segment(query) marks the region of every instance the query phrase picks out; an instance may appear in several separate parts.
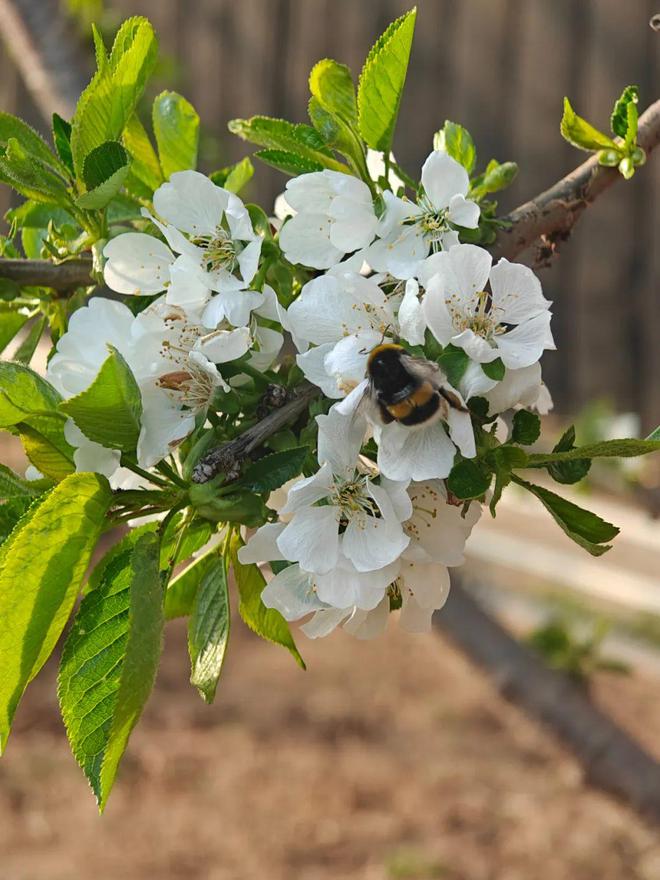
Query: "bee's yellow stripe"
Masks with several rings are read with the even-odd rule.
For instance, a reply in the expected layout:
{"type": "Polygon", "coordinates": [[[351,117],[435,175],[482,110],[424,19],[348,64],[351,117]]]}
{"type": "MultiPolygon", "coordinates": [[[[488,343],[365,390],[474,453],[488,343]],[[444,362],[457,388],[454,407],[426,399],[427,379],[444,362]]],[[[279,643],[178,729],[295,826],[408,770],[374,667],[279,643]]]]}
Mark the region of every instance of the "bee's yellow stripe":
{"type": "Polygon", "coordinates": [[[399,345],[392,343],[385,343],[378,345],[371,350],[368,357],[368,365],[370,365],[374,357],[380,352],[384,350],[391,350],[404,351],[403,347],[399,345]]]}
{"type": "Polygon", "coordinates": [[[436,392],[430,382],[426,381],[407,398],[395,404],[385,406],[387,410],[395,419],[402,419],[409,415],[413,410],[426,404],[436,392]]]}

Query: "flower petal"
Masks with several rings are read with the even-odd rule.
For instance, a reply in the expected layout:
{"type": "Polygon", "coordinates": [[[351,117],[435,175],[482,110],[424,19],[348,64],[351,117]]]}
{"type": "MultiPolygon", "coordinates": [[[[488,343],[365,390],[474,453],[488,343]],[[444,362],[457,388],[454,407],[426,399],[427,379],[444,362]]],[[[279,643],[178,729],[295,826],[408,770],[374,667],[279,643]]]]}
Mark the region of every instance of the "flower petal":
{"type": "Polygon", "coordinates": [[[380,434],[378,457],[378,465],[381,472],[390,479],[399,480],[423,480],[436,477],[445,478],[451,470],[456,452],[456,448],[448,436],[442,422],[437,422],[414,429],[403,426],[395,422],[383,427],[380,434]]]}
{"type": "Polygon", "coordinates": [[[410,538],[405,534],[401,525],[395,517],[381,518],[364,514],[355,516],[347,526],[341,541],[342,551],[359,572],[374,571],[394,562],[408,545],[410,538]]]}
{"type": "Polygon", "coordinates": [[[464,195],[456,194],[450,200],[448,210],[448,217],[451,222],[459,226],[466,228],[477,228],[479,223],[480,211],[479,206],[475,202],[465,198],[464,195]]]}
{"type": "Polygon", "coordinates": [[[107,260],[104,269],[104,280],[111,289],[122,294],[149,295],[164,291],[170,280],[169,269],[175,258],[166,244],[154,237],[143,233],[129,232],[118,236],[107,243],[103,252],[107,260]]]}
{"type": "Polygon", "coordinates": [[[155,191],[153,199],[154,208],[158,215],[177,229],[195,236],[214,234],[220,223],[227,206],[230,193],[214,184],[207,176],[192,170],[186,170],[173,173],[168,182],[164,183],[155,191]]]}
{"type": "Polygon", "coordinates": [[[367,611],[357,608],[343,626],[344,630],[358,639],[366,640],[378,637],[385,631],[389,618],[390,611],[389,602],[389,598],[386,594],[373,610],[367,611]]]}
{"type": "Polygon", "coordinates": [[[543,351],[547,349],[555,350],[555,346],[550,327],[551,315],[550,311],[545,311],[515,327],[509,332],[497,337],[497,343],[500,356],[505,366],[509,369],[518,369],[530,366],[539,360],[543,351]]]}
{"type": "Polygon", "coordinates": [[[324,637],[330,634],[347,617],[351,614],[351,609],[323,608],[315,613],[311,619],[300,627],[301,630],[308,638],[313,639],[324,637]]]}
{"type": "Polygon", "coordinates": [[[497,348],[491,345],[489,341],[477,334],[471,329],[467,329],[456,335],[452,336],[451,343],[455,346],[463,349],[470,358],[478,363],[488,363],[496,360],[500,353],[497,348]]]}
{"type": "Polygon", "coordinates": [[[278,545],[285,558],[299,563],[306,571],[323,574],[332,570],[337,562],[339,542],[337,512],[333,506],[308,507],[297,512],[278,538],[278,545]]]}
{"type": "Polygon", "coordinates": [[[490,282],[492,294],[492,306],[498,321],[502,323],[518,324],[548,309],[551,304],[543,295],[540,281],[529,267],[514,263],[502,258],[490,271],[490,282]]]}
{"type": "Polygon", "coordinates": [[[285,527],[285,523],[267,523],[259,528],[238,551],[238,560],[245,565],[252,563],[261,563],[278,560],[285,560],[277,544],[277,539],[285,527]]]}
{"type": "Polygon", "coordinates": [[[356,468],[358,457],[367,430],[366,419],[351,415],[341,415],[334,406],[327,414],[317,416],[316,420],[318,425],[318,460],[320,464],[329,463],[334,474],[346,477],[352,476],[356,468]]]}
{"type": "Polygon", "coordinates": [[[424,345],[426,323],[419,297],[419,283],[414,279],[409,279],[406,283],[405,293],[398,312],[399,330],[402,338],[412,345],[424,345]]]}
{"type": "Polygon", "coordinates": [[[324,462],[319,470],[309,477],[300,479],[293,484],[289,490],[286,503],[279,511],[281,515],[299,512],[331,494],[333,487],[333,475],[331,466],[328,462],[324,462]]]}
{"type": "Polygon", "coordinates": [[[280,231],[279,244],[287,258],[290,262],[319,269],[326,269],[332,266],[342,258],[345,252],[331,244],[330,235],[332,221],[326,214],[306,212],[294,216],[285,223],[280,231]]]}
{"type": "Polygon", "coordinates": [[[200,352],[214,364],[232,361],[242,357],[249,349],[252,341],[249,329],[245,326],[234,330],[217,330],[199,338],[195,343],[194,350],[200,352]]]}
{"type": "Polygon", "coordinates": [[[469,188],[469,175],[463,166],[443,151],[434,150],[427,158],[422,168],[421,177],[421,182],[425,192],[435,209],[440,210],[447,208],[452,197],[457,194],[465,196],[469,188]]]}
{"type": "Polygon", "coordinates": [[[262,603],[268,608],[277,610],[288,621],[296,620],[311,612],[316,611],[324,607],[318,598],[315,591],[312,577],[301,569],[299,565],[293,564],[282,570],[267,583],[261,594],[262,603]]]}
{"type": "Polygon", "coordinates": [[[329,375],[325,368],[325,359],[327,355],[334,348],[333,343],[326,343],[309,349],[306,353],[297,355],[296,362],[307,379],[322,390],[326,397],[334,399],[342,397],[344,392],[338,388],[336,377],[329,375]]]}

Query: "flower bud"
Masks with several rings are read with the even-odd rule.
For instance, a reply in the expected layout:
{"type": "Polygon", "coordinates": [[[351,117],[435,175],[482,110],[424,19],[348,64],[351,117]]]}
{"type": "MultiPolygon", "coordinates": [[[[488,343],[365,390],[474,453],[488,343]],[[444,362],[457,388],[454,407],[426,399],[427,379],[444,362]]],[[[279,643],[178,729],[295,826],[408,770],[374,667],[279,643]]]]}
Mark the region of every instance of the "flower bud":
{"type": "Polygon", "coordinates": [[[641,148],[637,146],[631,151],[630,156],[635,166],[639,166],[643,165],[646,161],[646,155],[645,151],[641,148]]]}
{"type": "Polygon", "coordinates": [[[610,167],[616,167],[620,160],[620,157],[617,151],[613,150],[601,150],[598,154],[598,158],[599,164],[610,167]]]}
{"type": "Polygon", "coordinates": [[[629,156],[625,156],[620,162],[618,167],[620,172],[625,179],[630,179],[633,175],[635,170],[632,158],[629,156]]]}

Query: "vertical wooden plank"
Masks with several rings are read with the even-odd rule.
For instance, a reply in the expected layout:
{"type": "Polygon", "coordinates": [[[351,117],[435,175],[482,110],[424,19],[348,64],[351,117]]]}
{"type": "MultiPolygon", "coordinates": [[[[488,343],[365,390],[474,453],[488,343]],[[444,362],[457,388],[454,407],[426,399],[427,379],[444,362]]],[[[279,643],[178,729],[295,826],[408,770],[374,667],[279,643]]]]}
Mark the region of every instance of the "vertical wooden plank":
{"type": "MultiPolygon", "coordinates": [[[[640,267],[645,255],[639,253],[637,234],[631,221],[634,215],[637,189],[641,186],[646,194],[648,182],[640,175],[630,182],[621,182],[599,200],[597,209],[587,212],[579,230],[580,246],[575,278],[582,292],[581,307],[577,316],[577,329],[580,340],[575,378],[581,401],[600,396],[608,397],[621,408],[628,409],[638,404],[633,373],[638,373],[639,322],[634,319],[636,292],[641,281],[640,267]]],[[[647,26],[645,4],[631,6],[608,0],[593,5],[591,51],[585,73],[585,86],[581,105],[581,113],[607,129],[612,102],[625,84],[638,82],[645,72],[644,46],[647,26]]]]}

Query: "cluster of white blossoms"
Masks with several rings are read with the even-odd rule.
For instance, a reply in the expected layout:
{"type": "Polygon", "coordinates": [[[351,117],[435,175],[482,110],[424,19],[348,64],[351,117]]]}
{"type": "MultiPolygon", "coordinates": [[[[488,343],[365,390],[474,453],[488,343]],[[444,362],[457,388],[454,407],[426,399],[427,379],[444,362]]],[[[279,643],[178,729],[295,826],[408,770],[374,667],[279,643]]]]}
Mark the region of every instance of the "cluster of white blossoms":
{"type": "MultiPolygon", "coordinates": [[[[219,391],[230,390],[222,365],[233,364],[228,378],[234,384],[241,368],[264,371],[275,364],[286,334],[292,338],[301,372],[332,402],[328,414],[318,416],[317,471],[272,493],[269,504],[278,514],[249,537],[238,557],[245,563],[271,563],[275,573],[262,594],[263,602],[291,621],[312,615],[302,628],[311,637],[323,636],[340,624],[356,636],[369,637],[384,629],[390,610],[401,608],[400,624],[412,632],[429,629],[432,612],[443,605],[449,589],[448,568],[462,563],[465,542],[480,515],[480,503],[455,500],[444,483],[458,457],[472,459],[477,453],[469,400],[484,397],[493,416],[523,405],[544,412],[551,406],[538,363],[544,349],[553,349],[549,305],[532,270],[503,259],[494,265],[485,248],[459,242],[460,230],[478,227],[481,207],[468,197],[470,184],[466,170],[446,153],[436,149],[425,162],[416,199],[405,198],[397,179],[377,200],[363,180],[330,170],[299,175],[287,184],[285,221],[272,221],[281,254],[305,280],[287,301],[264,282],[262,242],[241,199],[196,171],[177,172],[154,193],[152,214],[143,209],[145,231],[120,234],[105,245],[105,282],[119,294],[153,298],[141,312],[111,299],[97,298],[75,313],[48,366],[48,377],[65,398],[89,388],[112,345],[123,355],[140,388],[144,408],[136,464],[152,469],[205,421],[219,391]],[[411,426],[394,417],[383,419],[363,402],[373,389],[367,366],[373,350],[389,343],[404,346],[413,357],[425,359],[425,349],[460,351],[466,361],[454,388],[439,370],[443,393],[453,404],[438,406],[436,416],[411,426]]],[[[92,442],[71,421],[66,429],[78,469],[102,471],[117,486],[127,484],[119,453],[92,442]]]]}

